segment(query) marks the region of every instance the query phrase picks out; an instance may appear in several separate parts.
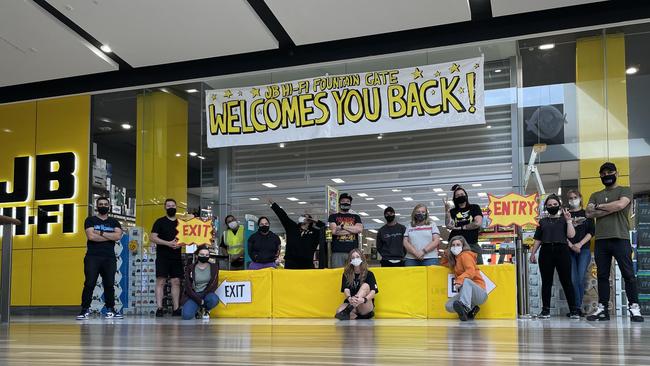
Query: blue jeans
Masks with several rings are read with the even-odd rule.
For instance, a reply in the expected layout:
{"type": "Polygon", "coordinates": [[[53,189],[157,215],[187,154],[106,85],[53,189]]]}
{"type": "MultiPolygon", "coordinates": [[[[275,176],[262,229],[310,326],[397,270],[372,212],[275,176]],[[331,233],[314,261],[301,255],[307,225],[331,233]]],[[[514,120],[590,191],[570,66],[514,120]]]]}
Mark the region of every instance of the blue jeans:
{"type": "Polygon", "coordinates": [[[405,258],[405,266],[425,266],[438,265],[439,263],[439,258],[425,258],[424,260],[420,261],[416,259],[413,259],[405,258]]]}
{"type": "MultiPolygon", "coordinates": [[[[195,315],[200,308],[200,304],[198,304],[192,299],[190,297],[182,307],[182,319],[187,320],[194,319],[195,315]]],[[[199,293],[198,295],[203,298],[204,302],[204,306],[208,309],[208,311],[217,306],[218,302],[218,296],[214,293],[203,294],[199,293]]]]}
{"type": "Polygon", "coordinates": [[[588,266],[591,261],[591,255],[589,243],[584,245],[579,254],[571,250],[571,278],[575,293],[575,303],[577,308],[582,308],[582,302],[585,290],[585,280],[584,280],[588,266]]]}

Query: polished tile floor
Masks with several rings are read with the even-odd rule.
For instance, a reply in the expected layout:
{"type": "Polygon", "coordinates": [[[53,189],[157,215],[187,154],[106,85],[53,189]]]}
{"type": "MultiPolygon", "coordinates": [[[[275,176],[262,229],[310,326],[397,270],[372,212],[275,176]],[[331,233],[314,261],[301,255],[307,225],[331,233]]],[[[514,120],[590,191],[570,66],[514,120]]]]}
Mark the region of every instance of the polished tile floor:
{"type": "Polygon", "coordinates": [[[10,326],[0,326],[0,365],[202,365],[213,364],[236,365],[334,365],[411,364],[496,365],[522,364],[557,365],[650,365],[650,323],[631,323],[626,319],[614,319],[607,323],[594,323],[567,319],[457,322],[449,320],[407,320],[385,319],[342,322],[331,319],[213,319],[206,323],[200,320],[184,321],[175,319],[129,318],[111,321],[96,319],[80,322],[68,318],[36,317],[14,317],[10,326]]]}

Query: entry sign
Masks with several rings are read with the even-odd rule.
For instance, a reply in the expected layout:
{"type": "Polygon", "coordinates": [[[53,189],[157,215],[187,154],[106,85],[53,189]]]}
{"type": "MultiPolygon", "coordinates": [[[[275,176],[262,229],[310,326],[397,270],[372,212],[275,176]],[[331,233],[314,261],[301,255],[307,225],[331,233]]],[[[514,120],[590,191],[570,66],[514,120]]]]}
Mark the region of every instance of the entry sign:
{"type": "Polygon", "coordinates": [[[526,196],[522,196],[514,193],[511,193],[502,197],[489,196],[488,212],[490,221],[490,228],[497,225],[504,226],[518,225],[521,226],[528,224],[536,226],[538,225],[536,218],[538,214],[537,210],[538,206],[538,195],[534,194],[526,196]]]}
{"type": "Polygon", "coordinates": [[[210,245],[213,237],[213,229],[211,220],[208,218],[204,219],[196,217],[188,220],[178,219],[177,229],[178,233],[177,235],[178,243],[182,245],[210,245]]]}
{"type": "MultiPolygon", "coordinates": [[[[458,291],[455,291],[453,286],[454,282],[455,276],[454,274],[448,274],[448,297],[452,297],[458,294],[458,291]]],[[[487,276],[481,271],[481,275],[486,285],[486,291],[488,294],[490,293],[496,288],[496,284],[487,276]]]]}
{"type": "Polygon", "coordinates": [[[252,303],[252,298],[251,294],[252,292],[251,285],[250,281],[233,282],[229,282],[226,280],[224,280],[217,289],[216,293],[220,301],[225,305],[232,303],[252,303]]]}

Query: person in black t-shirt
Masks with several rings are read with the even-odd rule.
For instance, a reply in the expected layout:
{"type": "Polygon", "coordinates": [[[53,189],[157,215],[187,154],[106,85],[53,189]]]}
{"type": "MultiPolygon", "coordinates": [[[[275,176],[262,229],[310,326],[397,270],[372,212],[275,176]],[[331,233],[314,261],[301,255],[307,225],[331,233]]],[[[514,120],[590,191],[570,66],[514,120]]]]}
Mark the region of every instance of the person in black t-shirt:
{"type": "Polygon", "coordinates": [[[570,210],[576,234],[573,238],[569,239],[569,248],[573,251],[571,252],[572,270],[572,280],[575,292],[576,306],[580,315],[583,316],[582,307],[582,303],[585,287],[585,278],[591,258],[590,242],[595,232],[595,227],[594,220],[586,217],[586,213],[582,206],[582,197],[580,192],[576,190],[570,190],[567,195],[570,210]]]}
{"type": "Polygon", "coordinates": [[[543,308],[538,318],[550,318],[550,304],[554,273],[556,269],[570,309],[570,318],[579,319],[579,314],[575,306],[575,294],[571,279],[571,261],[568,240],[575,236],[575,230],[571,213],[565,209],[560,212],[560,198],[555,195],[549,195],[545,202],[546,211],[549,216],[541,219],[534,235],[534,245],[531,251],[530,259],[531,263],[538,263],[536,252],[541,245],[539,257],[539,267],[542,283],[542,298],[543,308]]]}
{"type": "Polygon", "coordinates": [[[77,317],[78,321],[88,319],[90,315],[89,309],[92,301],[92,295],[99,275],[101,275],[104,292],[105,306],[107,310],[106,318],[122,319],[122,315],[114,309],[115,303],[115,293],[114,289],[117,266],[115,251],[115,242],[121,239],[122,231],[120,223],[115,219],[107,216],[111,206],[108,198],[101,197],[96,200],[97,215],[89,217],[85,220],[84,226],[87,238],[87,251],[84,260],[84,271],[85,279],[82,294],[81,311],[77,317]]]}
{"type": "Polygon", "coordinates": [[[178,243],[177,236],[178,233],[177,228],[178,221],[176,217],[177,209],[176,200],[169,198],[165,200],[164,207],[166,211],[166,216],[161,217],[156,220],[151,231],[150,241],[156,245],[156,286],[155,291],[157,306],[156,317],[163,317],[163,307],[164,287],[168,278],[170,278],[173,309],[172,316],[181,316],[182,310],[179,305],[180,297],[180,279],[184,276],[183,268],[181,247],[178,243]]]}
{"type": "Polygon", "coordinates": [[[448,203],[443,200],[446,211],[446,227],[451,231],[449,235],[450,238],[457,236],[463,236],[470,246],[471,250],[477,254],[477,264],[483,264],[482,251],[478,241],[479,232],[482,224],[483,218],[482,210],[478,205],[469,203],[467,193],[461,186],[455,185],[452,187],[453,195],[454,208],[450,209],[448,203]]]}
{"type": "Polygon", "coordinates": [[[377,233],[377,237],[376,241],[377,249],[382,258],[380,263],[382,267],[400,267],[404,266],[404,257],[406,253],[403,241],[404,233],[406,229],[405,226],[400,224],[395,221],[395,210],[391,207],[387,207],[384,211],[384,216],[386,220],[386,224],[379,229],[377,233]]]}
{"type": "Polygon", "coordinates": [[[351,250],[359,247],[358,235],[363,231],[363,226],[359,215],[349,213],[351,207],[352,197],[346,193],[342,193],[339,198],[339,203],[340,211],[329,216],[328,221],[332,235],[332,249],[331,268],[344,267],[348,254],[351,250]]]}
{"type": "Polygon", "coordinates": [[[341,291],[345,296],[344,302],[337,310],[335,317],[340,320],[371,319],[374,315],[374,297],[379,292],[376,280],[374,274],[368,270],[368,266],[364,255],[358,248],[351,250],[347,259],[342,278],[341,291]]]}

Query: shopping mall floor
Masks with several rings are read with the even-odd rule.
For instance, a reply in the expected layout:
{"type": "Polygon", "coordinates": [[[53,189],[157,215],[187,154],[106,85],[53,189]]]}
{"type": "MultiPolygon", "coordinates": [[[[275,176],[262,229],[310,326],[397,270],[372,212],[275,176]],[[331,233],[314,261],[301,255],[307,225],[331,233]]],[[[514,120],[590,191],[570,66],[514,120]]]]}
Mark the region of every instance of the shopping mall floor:
{"type": "Polygon", "coordinates": [[[179,319],[128,318],[117,320],[94,319],[82,322],[60,317],[13,317],[10,326],[0,325],[0,365],[121,365],[130,364],[145,365],[216,364],[239,365],[335,365],[408,364],[501,365],[507,364],[610,365],[650,365],[650,323],[631,323],[626,319],[614,318],[609,322],[595,323],[557,318],[548,320],[480,320],[463,323],[451,320],[414,320],[381,319],[342,322],[332,319],[220,319],[183,321],[179,319]]]}

